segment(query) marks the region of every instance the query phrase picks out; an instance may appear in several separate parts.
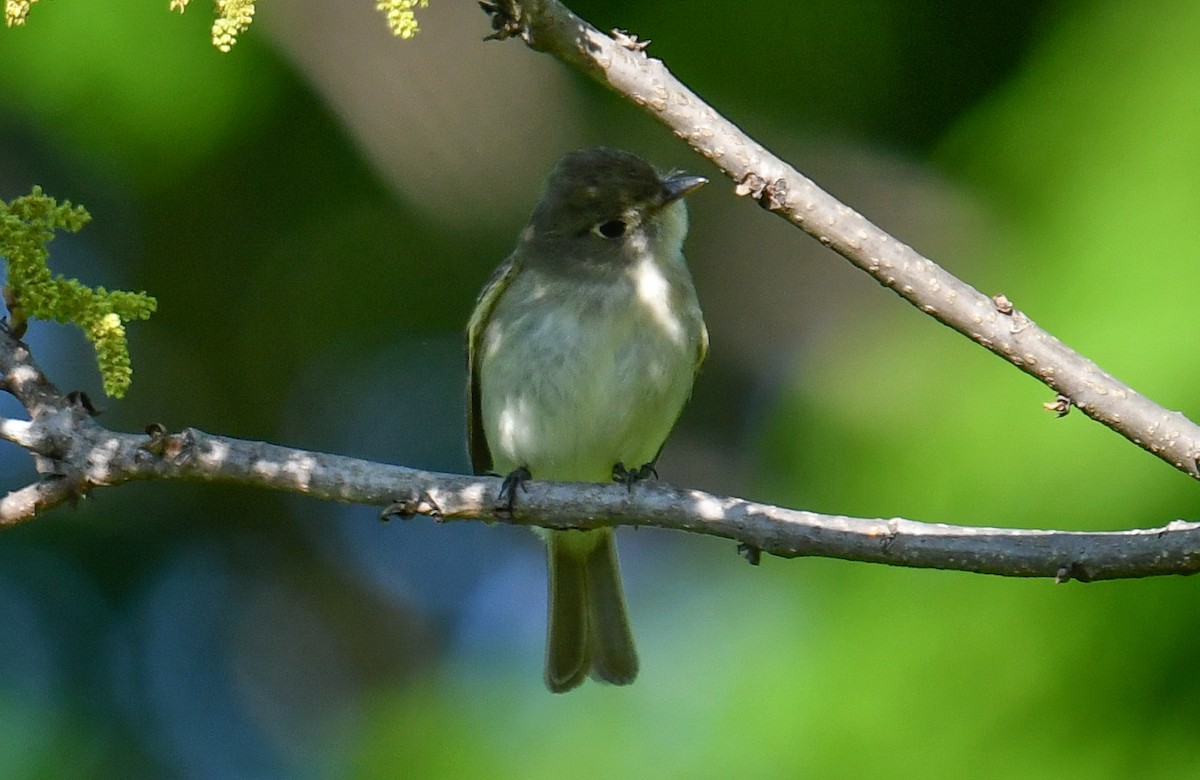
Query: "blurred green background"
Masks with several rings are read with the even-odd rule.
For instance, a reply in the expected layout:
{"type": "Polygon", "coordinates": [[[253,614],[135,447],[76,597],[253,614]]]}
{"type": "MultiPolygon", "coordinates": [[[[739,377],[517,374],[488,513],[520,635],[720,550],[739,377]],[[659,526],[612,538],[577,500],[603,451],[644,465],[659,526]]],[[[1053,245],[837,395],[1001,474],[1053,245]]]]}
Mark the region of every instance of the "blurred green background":
{"type": "MultiPolygon", "coordinates": [[[[710,361],[660,466],[664,480],[814,510],[973,524],[1100,529],[1152,526],[1200,514],[1195,483],[1077,413],[1060,420],[1040,409],[1050,391],[914,310],[814,242],[733,193],[731,184],[649,118],[520,43],[482,43],[490,27],[473,2],[432,0],[415,41],[392,40],[372,3],[260,2],[256,22],[227,56],[209,45],[210,9],[198,3],[183,16],[130,0],[38,2],[25,28],[0,30],[0,198],[26,193],[33,184],[90,207],[95,223],[52,244],[54,268],[94,284],[151,291],[160,313],[130,328],[136,380],[124,402],[103,401],[105,425],[135,431],[152,421],[443,470],[464,471],[462,331],[478,288],[511,247],[555,158],[575,147],[605,142],[714,178],[694,199],[688,252],[713,337],[710,361]]],[[[817,560],[742,562],[731,543],[664,532],[621,532],[626,585],[644,666],[636,686],[551,696],[541,685],[545,584],[540,543],[518,528],[377,521],[375,511],[227,487],[144,483],[106,492],[0,534],[0,778],[813,777],[1200,778],[1196,584],[1182,579],[1065,585],[817,560]]],[[[1052,332],[1164,406],[1200,416],[1199,248],[1189,232],[1200,197],[1200,46],[1200,5],[1192,0],[930,3],[895,0],[751,0],[708,13],[685,1],[588,0],[571,6],[600,27],[633,30],[692,88],[823,186],[988,294],[1002,292],[1052,332]]],[[[59,386],[101,394],[88,346],[70,329],[34,323],[29,341],[59,386]]],[[[5,446],[0,461],[6,490],[33,476],[25,453],[5,446]]]]}

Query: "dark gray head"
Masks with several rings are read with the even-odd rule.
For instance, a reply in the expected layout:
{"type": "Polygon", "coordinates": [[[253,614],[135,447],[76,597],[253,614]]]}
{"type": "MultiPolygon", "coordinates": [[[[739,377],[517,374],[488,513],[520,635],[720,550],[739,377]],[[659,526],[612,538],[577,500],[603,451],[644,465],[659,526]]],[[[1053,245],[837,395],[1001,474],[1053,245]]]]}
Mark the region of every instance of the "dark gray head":
{"type": "Polygon", "coordinates": [[[648,162],[631,153],[611,148],[597,147],[572,152],[563,157],[548,177],[542,196],[522,237],[525,242],[566,251],[577,258],[583,249],[587,257],[599,260],[628,256],[635,250],[644,250],[660,242],[673,243],[676,252],[686,230],[686,211],[680,199],[708,181],[702,177],[678,173],[660,176],[648,162]]]}

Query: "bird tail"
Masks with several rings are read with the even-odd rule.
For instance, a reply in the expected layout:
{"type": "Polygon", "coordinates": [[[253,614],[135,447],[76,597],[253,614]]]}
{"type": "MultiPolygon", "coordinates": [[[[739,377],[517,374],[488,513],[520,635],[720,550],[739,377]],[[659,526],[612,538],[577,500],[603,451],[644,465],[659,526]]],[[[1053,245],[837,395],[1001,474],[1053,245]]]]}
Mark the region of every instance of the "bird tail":
{"type": "Polygon", "coordinates": [[[553,531],[548,536],[549,598],[545,683],[555,693],[567,692],[577,686],[590,674],[594,679],[617,685],[633,683],[638,671],[638,660],[628,619],[621,581],[613,529],[600,529],[593,531],[553,531]]]}

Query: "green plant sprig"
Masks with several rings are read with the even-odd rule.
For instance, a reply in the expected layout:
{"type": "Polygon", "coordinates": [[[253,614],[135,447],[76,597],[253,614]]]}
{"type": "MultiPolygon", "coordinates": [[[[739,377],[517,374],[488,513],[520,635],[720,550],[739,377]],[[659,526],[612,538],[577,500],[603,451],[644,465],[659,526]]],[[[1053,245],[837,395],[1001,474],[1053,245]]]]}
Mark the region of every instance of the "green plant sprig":
{"type": "Polygon", "coordinates": [[[35,185],[30,194],[8,202],[0,201],[0,256],[7,262],[8,270],[4,295],[9,311],[9,328],[19,336],[23,334],[29,317],[78,325],[95,348],[104,391],[109,397],[122,398],[130,386],[132,371],[124,322],[147,319],[157,308],[157,300],[143,292],[109,291],[102,287],[90,288],[76,280],[53,274],[48,265],[48,245],[57,229],[77,233],[91,218],[86,209],[66,201],[60,204],[35,185]]]}

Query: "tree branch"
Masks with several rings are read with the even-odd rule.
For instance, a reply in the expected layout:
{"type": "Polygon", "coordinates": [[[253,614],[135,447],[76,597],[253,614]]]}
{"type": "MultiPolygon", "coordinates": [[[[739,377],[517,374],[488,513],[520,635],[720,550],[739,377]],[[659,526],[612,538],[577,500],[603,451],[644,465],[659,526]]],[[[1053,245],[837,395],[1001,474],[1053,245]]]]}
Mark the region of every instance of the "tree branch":
{"type": "Polygon", "coordinates": [[[1119,381],[1045,331],[1002,296],[988,297],[905,245],[826,192],[748,136],[675,78],[661,61],[647,57],[644,44],[621,32],[609,37],[554,0],[499,0],[480,4],[492,17],[495,38],[519,37],[536,50],[547,52],[617,92],[655,117],[735,181],[737,194],[753,196],[763,207],[782,216],[923,311],[1040,380],[1087,415],[1194,478],[1200,478],[1200,427],[1182,414],[1160,406],[1119,381]]]}
{"type": "MultiPolygon", "coordinates": [[[[819,556],[913,567],[947,569],[1012,576],[1091,580],[1194,573],[1200,569],[1200,524],[1176,521],[1157,529],[1091,533],[969,527],[922,523],[904,519],[856,518],[789,509],[655,483],[638,483],[632,491],[616,484],[530,482],[509,521],[515,524],[559,528],[592,528],[615,525],[654,526],[738,540],[750,553],[765,552],[784,557],[819,556]]],[[[427,514],[441,521],[494,519],[501,479],[438,473],[208,434],[192,428],[173,435],[153,425],[143,434],[113,432],[97,424],[86,400],[77,394],[63,396],[45,376],[24,344],[0,327],[0,384],[20,399],[31,413],[30,421],[0,419],[0,437],[32,451],[43,478],[0,499],[0,526],[14,525],[101,487],[112,487],[136,480],[218,481],[309,495],[319,499],[384,507],[384,517],[427,514]]]]}
{"type": "MultiPolygon", "coordinates": [[[[922,309],[1046,383],[1088,414],[1195,477],[1200,433],[1193,423],[1148,401],[1051,337],[1000,296],[988,298],[891,237],[757,145],[678,82],[629,35],[608,38],[552,0],[507,1],[484,5],[493,15],[498,37],[520,36],[535,48],[551,51],[645,107],[738,182],[738,191],[793,222],[922,309]]],[[[1176,520],[1161,528],[1112,532],[1074,532],[986,528],[923,523],[897,518],[855,518],[794,510],[658,484],[639,483],[632,492],[614,484],[532,482],[519,500],[511,523],[559,528],[591,528],[615,525],[656,526],[738,540],[753,562],[761,551],[784,557],[821,556],[905,566],[1086,581],[1200,571],[1200,524],[1176,520]]],[[[15,524],[98,489],[137,480],[221,481],[384,507],[384,517],[424,514],[444,521],[494,519],[501,480],[430,472],[213,435],[190,429],[173,435],[154,425],[143,434],[116,433],[97,424],[91,403],[82,394],[63,395],[41,371],[24,343],[0,326],[0,385],[24,405],[30,420],[0,419],[0,437],[31,451],[41,479],[0,499],[0,526],[15,524]]]]}

